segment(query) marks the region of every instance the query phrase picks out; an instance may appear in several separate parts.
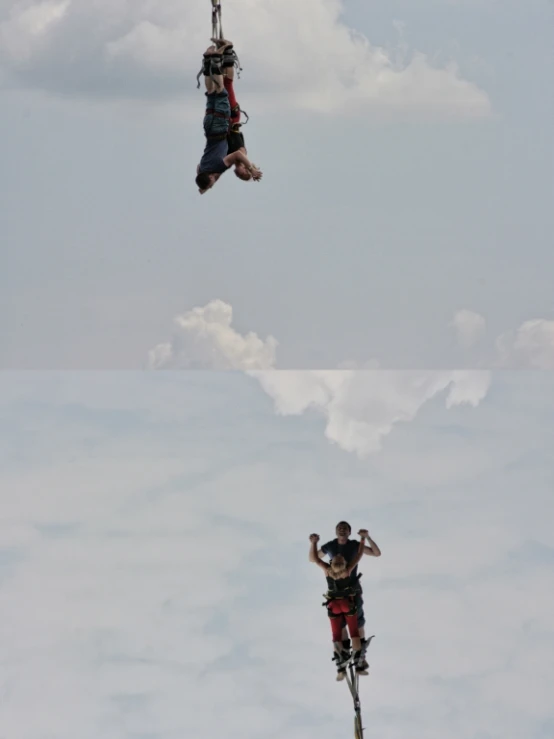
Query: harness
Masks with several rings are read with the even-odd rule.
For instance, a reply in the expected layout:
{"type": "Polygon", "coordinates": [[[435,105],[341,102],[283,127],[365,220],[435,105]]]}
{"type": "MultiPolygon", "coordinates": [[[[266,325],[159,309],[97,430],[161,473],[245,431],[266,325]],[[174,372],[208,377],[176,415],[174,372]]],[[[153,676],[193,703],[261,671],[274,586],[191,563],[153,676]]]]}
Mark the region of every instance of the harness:
{"type": "Polygon", "coordinates": [[[214,109],[206,109],[205,114],[208,115],[212,115],[215,117],[225,118],[229,117],[226,114],[219,112],[214,109]]]}
{"type": "Polygon", "coordinates": [[[245,125],[249,122],[249,117],[246,111],[242,110],[238,104],[232,109],[231,114],[231,118],[237,117],[236,116],[238,112],[239,116],[241,114],[245,116],[247,120],[243,123],[239,123],[233,124],[238,126],[245,125]]]}
{"type": "MultiPolygon", "coordinates": [[[[212,10],[212,40],[215,39],[223,40],[225,38],[222,23],[222,4],[221,0],[211,0],[212,10]]],[[[234,51],[223,53],[223,68],[234,67],[237,71],[237,76],[240,80],[240,73],[242,70],[238,56],[234,51]]],[[[200,89],[200,78],[205,71],[203,66],[197,76],[197,89],[200,89]]],[[[213,75],[211,72],[210,75],[213,80],[213,75]]]]}
{"type": "Polygon", "coordinates": [[[328,585],[332,581],[335,585],[330,587],[324,595],[325,601],[321,604],[327,608],[329,618],[337,618],[346,615],[356,615],[357,611],[356,602],[356,598],[361,592],[359,581],[363,574],[359,573],[356,577],[354,581],[347,586],[341,589],[337,588],[335,579],[328,578],[328,585]],[[347,614],[342,613],[338,614],[333,613],[330,609],[330,603],[335,600],[349,600],[351,607],[347,614]]]}
{"type": "Polygon", "coordinates": [[[206,135],[206,139],[213,142],[222,141],[226,140],[228,138],[228,134],[226,132],[225,134],[217,135],[206,135]]]}

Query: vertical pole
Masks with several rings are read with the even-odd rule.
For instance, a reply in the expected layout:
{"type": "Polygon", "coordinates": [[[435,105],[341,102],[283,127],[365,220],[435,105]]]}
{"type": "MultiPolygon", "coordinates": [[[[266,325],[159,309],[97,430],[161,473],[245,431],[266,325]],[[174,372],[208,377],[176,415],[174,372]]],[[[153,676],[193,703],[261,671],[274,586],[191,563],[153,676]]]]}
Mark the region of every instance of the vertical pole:
{"type": "Polygon", "coordinates": [[[222,21],[222,5],[221,0],[218,4],[218,10],[219,22],[220,34],[219,39],[224,39],[225,37],[223,32],[222,21]]]}
{"type": "Polygon", "coordinates": [[[212,38],[219,38],[218,31],[218,9],[219,7],[218,0],[212,0],[212,38]]]}

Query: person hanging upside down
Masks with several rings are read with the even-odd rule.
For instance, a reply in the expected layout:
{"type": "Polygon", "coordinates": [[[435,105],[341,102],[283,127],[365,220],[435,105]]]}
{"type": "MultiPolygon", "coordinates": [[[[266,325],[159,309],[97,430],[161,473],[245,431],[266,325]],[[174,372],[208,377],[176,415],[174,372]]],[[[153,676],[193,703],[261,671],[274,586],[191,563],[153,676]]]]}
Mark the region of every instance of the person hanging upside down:
{"type": "Polygon", "coordinates": [[[311,553],[310,560],[316,564],[325,571],[328,585],[328,591],[326,595],[326,605],[330,619],[334,649],[334,659],[337,663],[337,680],[343,680],[346,674],[346,666],[350,660],[350,652],[343,647],[342,630],[342,618],[346,620],[354,652],[354,663],[357,673],[364,675],[368,674],[364,664],[364,657],[358,623],[356,597],[358,587],[357,582],[358,578],[352,575],[364,553],[364,542],[369,533],[365,529],[358,532],[361,538],[357,552],[351,560],[347,561],[342,554],[335,555],[328,564],[318,557],[317,544],[320,535],[311,534],[309,538],[311,543],[311,553]]]}
{"type": "MultiPolygon", "coordinates": [[[[352,559],[357,552],[358,542],[349,539],[351,532],[351,525],[345,521],[340,521],[336,527],[336,538],[324,544],[318,549],[317,556],[322,558],[328,555],[330,559],[338,554],[342,554],[347,559],[352,559]]],[[[364,657],[370,642],[365,638],[365,620],[363,596],[363,589],[359,581],[355,598],[357,610],[359,633],[362,640],[362,648],[364,655],[363,665],[366,669],[368,665],[364,657]]],[[[374,557],[381,557],[381,550],[368,534],[366,538],[368,543],[364,548],[364,554],[374,557]]],[[[350,649],[350,642],[348,635],[346,621],[343,616],[341,620],[343,629],[342,639],[344,649],[350,649]]],[[[352,577],[357,578],[357,566],[352,573],[352,577]]],[[[311,548],[308,556],[311,562],[313,558],[311,548]]]]}
{"type": "Polygon", "coordinates": [[[225,86],[223,74],[223,63],[231,64],[230,70],[234,70],[234,52],[230,53],[232,45],[230,41],[218,40],[217,44],[208,48],[204,54],[203,68],[206,90],[206,109],[203,123],[206,143],[202,158],[197,168],[196,183],[201,194],[212,188],[222,174],[235,165],[241,173],[248,173],[253,180],[261,180],[262,172],[250,162],[245,153],[239,149],[229,155],[228,148],[228,137],[230,130],[232,110],[228,92],[225,86]]]}

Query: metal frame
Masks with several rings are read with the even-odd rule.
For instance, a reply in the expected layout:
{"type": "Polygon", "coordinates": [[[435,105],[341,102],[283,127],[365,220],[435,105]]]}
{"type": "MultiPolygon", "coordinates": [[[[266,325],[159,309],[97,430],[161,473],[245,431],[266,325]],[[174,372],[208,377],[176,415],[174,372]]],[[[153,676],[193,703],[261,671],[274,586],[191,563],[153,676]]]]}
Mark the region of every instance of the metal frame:
{"type": "Polygon", "coordinates": [[[221,0],[212,0],[212,37],[221,39],[225,38],[223,33],[222,20],[222,13],[221,0]]]}
{"type": "MultiPolygon", "coordinates": [[[[354,709],[354,739],[364,739],[364,728],[362,724],[361,703],[359,693],[359,676],[356,671],[354,666],[351,661],[347,668],[346,679],[347,683],[352,696],[354,709]]],[[[371,642],[375,635],[369,637],[366,649],[366,654],[371,642]]]]}

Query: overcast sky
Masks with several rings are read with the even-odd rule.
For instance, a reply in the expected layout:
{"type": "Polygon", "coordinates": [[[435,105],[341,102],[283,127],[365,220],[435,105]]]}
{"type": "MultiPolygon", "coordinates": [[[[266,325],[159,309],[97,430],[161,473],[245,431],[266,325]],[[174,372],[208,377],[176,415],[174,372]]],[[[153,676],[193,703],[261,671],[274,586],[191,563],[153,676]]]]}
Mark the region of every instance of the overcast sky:
{"type": "Polygon", "coordinates": [[[236,85],[240,101],[252,118],[244,130],[250,155],[266,174],[259,186],[228,176],[203,198],[196,191],[193,175],[203,147],[201,123],[204,99],[194,80],[211,30],[208,0],[149,2],[138,0],[46,0],[42,2],[3,0],[0,4],[0,302],[0,367],[15,369],[129,369],[143,367],[152,348],[169,340],[174,318],[218,300],[232,308],[236,331],[278,340],[274,366],[285,368],[336,367],[345,360],[394,368],[481,366],[554,367],[552,212],[552,3],[542,0],[417,0],[339,0],[224,1],[225,32],[235,39],[244,70],[236,85]]]}
{"type": "Polygon", "coordinates": [[[309,534],[314,531],[329,540],[339,519],[367,527],[383,551],[381,559],[363,558],[362,567],[368,632],[377,634],[368,657],[372,668],[360,687],[368,739],[548,739],[554,730],[551,693],[554,676],[553,516],[554,380],[552,373],[506,372],[456,374],[371,372],[318,374],[329,400],[292,415],[300,381],[309,382],[310,373],[269,373],[253,376],[238,372],[85,373],[1,373],[0,382],[0,726],[8,739],[177,739],[221,735],[229,739],[331,739],[352,734],[351,698],[345,685],[335,683],[329,622],[321,605],[324,582],[320,571],[308,562],[309,534]],[[280,390],[264,391],[279,376],[280,390]]]}
{"type": "Polygon", "coordinates": [[[249,154],[265,173],[261,184],[245,184],[228,175],[202,198],[193,181],[202,148],[203,98],[195,79],[210,32],[209,0],[0,0],[0,453],[0,739],[175,739],[221,735],[228,739],[336,739],[353,731],[349,693],[334,680],[329,623],[321,604],[325,581],[307,558],[311,531],[329,540],[339,519],[370,529],[384,556],[362,561],[371,669],[361,688],[368,739],[552,739],[554,727],[550,685],[554,684],[553,488],[554,368],[552,4],[546,0],[278,0],[224,0],[224,29],[235,41],[244,68],[236,90],[251,119],[245,130],[249,154]]]}

